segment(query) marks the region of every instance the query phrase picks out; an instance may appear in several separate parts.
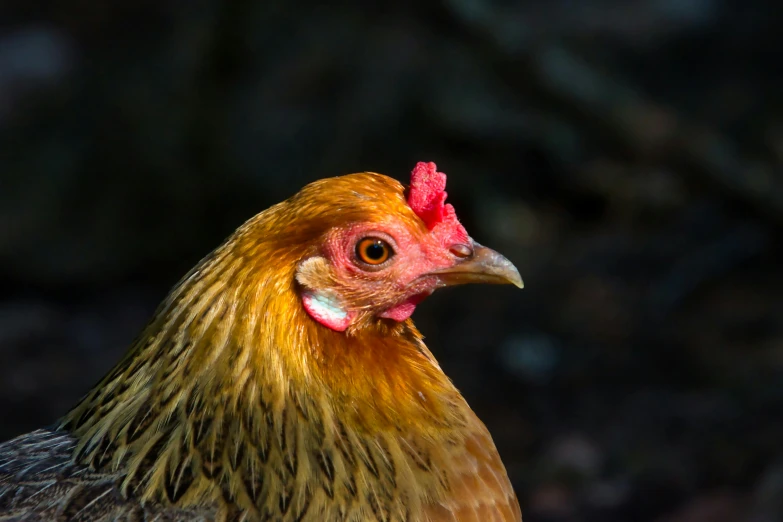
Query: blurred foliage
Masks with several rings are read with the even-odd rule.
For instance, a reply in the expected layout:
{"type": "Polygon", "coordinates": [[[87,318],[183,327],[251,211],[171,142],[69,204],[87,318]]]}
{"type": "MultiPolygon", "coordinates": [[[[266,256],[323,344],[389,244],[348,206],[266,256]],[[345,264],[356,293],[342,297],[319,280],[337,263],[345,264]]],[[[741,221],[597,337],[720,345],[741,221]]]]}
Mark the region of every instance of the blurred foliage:
{"type": "Polygon", "coordinates": [[[449,195],[471,235],[507,254],[521,270],[527,289],[465,288],[431,297],[415,317],[439,359],[493,433],[530,521],[772,522],[783,519],[783,248],[780,240],[783,221],[783,59],[783,4],[774,1],[706,0],[451,0],[381,4],[344,0],[328,7],[304,1],[77,3],[7,0],[0,5],[0,285],[0,436],[5,437],[54,421],[114,363],[170,286],[191,266],[247,218],[317,178],[370,169],[404,179],[416,160],[432,160],[449,175],[449,195]]]}

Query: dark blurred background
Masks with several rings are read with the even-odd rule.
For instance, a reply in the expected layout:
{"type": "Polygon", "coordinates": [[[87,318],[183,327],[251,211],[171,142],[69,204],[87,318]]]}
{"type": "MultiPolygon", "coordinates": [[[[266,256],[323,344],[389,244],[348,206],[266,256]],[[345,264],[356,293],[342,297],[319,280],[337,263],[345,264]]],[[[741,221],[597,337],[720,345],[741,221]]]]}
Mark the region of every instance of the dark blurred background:
{"type": "Polygon", "coordinates": [[[0,439],[54,422],[117,360],[171,286],[197,261],[247,218],[317,178],[364,170],[383,172],[405,181],[416,160],[435,161],[449,176],[449,197],[472,236],[511,257],[526,280],[526,288],[469,287],[436,294],[414,317],[443,366],[491,430],[524,506],[525,522],[776,522],[783,520],[783,153],[783,3],[776,0],[443,0],[378,4],[346,0],[325,8],[302,1],[60,2],[5,0],[0,5],[0,383],[0,439]]]}

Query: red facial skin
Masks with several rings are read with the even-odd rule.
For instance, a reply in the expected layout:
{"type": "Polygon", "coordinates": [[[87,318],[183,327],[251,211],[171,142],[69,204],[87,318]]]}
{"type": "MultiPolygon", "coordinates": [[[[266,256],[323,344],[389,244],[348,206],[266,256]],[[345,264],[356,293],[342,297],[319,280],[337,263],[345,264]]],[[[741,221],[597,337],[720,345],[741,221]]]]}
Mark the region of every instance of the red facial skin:
{"type": "Polygon", "coordinates": [[[446,175],[436,171],[435,163],[419,163],[413,171],[411,185],[407,200],[416,217],[396,218],[392,215],[376,222],[356,223],[331,230],[324,239],[322,254],[331,269],[329,288],[318,288],[318,292],[305,293],[302,298],[304,306],[311,317],[323,325],[337,331],[345,331],[361,312],[371,312],[374,316],[400,322],[409,319],[418,304],[441,285],[437,277],[430,274],[437,270],[454,266],[473,248],[473,241],[457,219],[452,206],[444,203],[446,175]],[[356,246],[363,238],[380,238],[391,246],[392,254],[383,264],[370,265],[357,258],[356,246]]]}
{"type": "MultiPolygon", "coordinates": [[[[415,306],[432,293],[438,286],[438,279],[428,274],[436,270],[452,266],[461,259],[452,252],[453,245],[444,245],[438,236],[421,230],[412,232],[405,225],[392,221],[384,223],[356,224],[345,229],[334,230],[327,238],[323,251],[331,266],[336,280],[340,282],[349,301],[355,301],[361,309],[368,305],[376,310],[377,316],[400,321],[408,319],[415,310],[415,306]],[[387,242],[394,252],[384,264],[372,266],[362,262],[356,257],[356,243],[367,237],[376,237],[387,242]]],[[[467,242],[462,244],[469,246],[473,242],[467,237],[467,242]]]]}

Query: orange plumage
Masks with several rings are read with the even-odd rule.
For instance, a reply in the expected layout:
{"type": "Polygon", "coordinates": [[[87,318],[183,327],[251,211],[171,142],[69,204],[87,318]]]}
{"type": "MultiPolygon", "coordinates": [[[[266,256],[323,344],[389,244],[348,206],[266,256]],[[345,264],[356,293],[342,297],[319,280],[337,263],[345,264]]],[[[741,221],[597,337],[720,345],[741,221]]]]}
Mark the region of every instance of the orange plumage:
{"type": "Polygon", "coordinates": [[[67,416],[56,430],[40,430],[0,445],[0,520],[35,520],[57,515],[67,520],[114,520],[133,515],[171,520],[324,521],[521,521],[517,500],[489,433],[435,361],[409,317],[418,302],[441,286],[471,282],[522,284],[517,272],[505,258],[471,240],[445,200],[445,176],[436,172],[434,164],[418,164],[408,193],[400,183],[379,174],[365,173],[320,180],[248,221],[220,247],[205,258],[176,286],[124,358],[67,416]]]}

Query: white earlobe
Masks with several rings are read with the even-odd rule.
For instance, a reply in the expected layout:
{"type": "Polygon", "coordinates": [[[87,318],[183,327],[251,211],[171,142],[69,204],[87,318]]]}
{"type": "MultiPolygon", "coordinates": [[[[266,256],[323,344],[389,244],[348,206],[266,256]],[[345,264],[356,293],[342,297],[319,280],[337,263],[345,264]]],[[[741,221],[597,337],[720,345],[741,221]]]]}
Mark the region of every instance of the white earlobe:
{"type": "Polygon", "coordinates": [[[354,319],[354,314],[349,313],[343,306],[338,296],[326,289],[319,289],[323,285],[318,276],[328,269],[327,261],[322,257],[316,256],[305,260],[298,267],[296,277],[297,281],[303,286],[301,296],[303,306],[312,319],[329,328],[336,331],[345,331],[354,319]]]}
{"type": "Polygon", "coordinates": [[[305,309],[312,318],[321,324],[335,331],[344,331],[351,324],[351,317],[349,313],[341,307],[339,302],[331,296],[321,293],[305,290],[302,294],[302,301],[305,309]]]}

